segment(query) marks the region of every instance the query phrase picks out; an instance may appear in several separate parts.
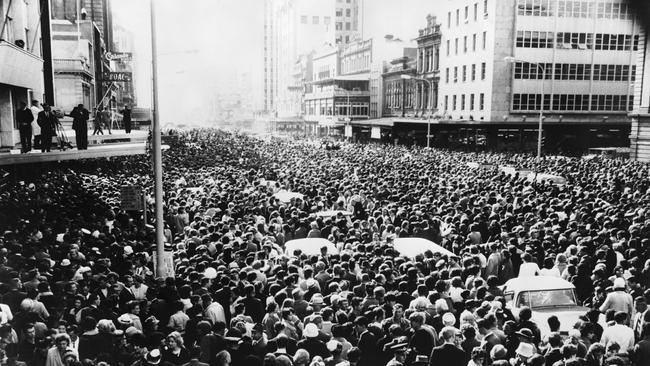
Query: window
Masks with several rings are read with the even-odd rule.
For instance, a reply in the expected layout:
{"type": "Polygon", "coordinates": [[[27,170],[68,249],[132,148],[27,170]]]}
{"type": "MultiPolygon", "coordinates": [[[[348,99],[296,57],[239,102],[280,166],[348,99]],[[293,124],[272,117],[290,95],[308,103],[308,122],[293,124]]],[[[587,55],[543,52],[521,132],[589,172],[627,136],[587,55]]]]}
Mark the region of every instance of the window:
{"type": "Polygon", "coordinates": [[[450,40],[447,40],[446,43],[446,55],[449,56],[450,54],[450,40]]]}
{"type": "Polygon", "coordinates": [[[351,24],[350,22],[346,22],[345,24],[345,28],[346,30],[350,30],[351,28],[351,24]]]}
{"type": "Polygon", "coordinates": [[[448,109],[448,95],[445,95],[444,98],[444,110],[447,111],[448,109]]]}
{"type": "Polygon", "coordinates": [[[325,25],[329,25],[331,22],[331,17],[327,16],[325,16],[324,19],[324,23],[325,25]]]}
{"type": "Polygon", "coordinates": [[[447,28],[450,28],[451,26],[451,12],[448,12],[447,23],[447,28]]]}
{"type": "Polygon", "coordinates": [[[350,38],[347,34],[345,37],[345,43],[349,43],[349,40],[350,38]]]}
{"type": "Polygon", "coordinates": [[[458,51],[459,39],[457,38],[455,38],[455,54],[458,55],[458,51]]]}
{"type": "Polygon", "coordinates": [[[456,12],[456,20],[455,22],[456,26],[459,26],[460,14],[460,9],[457,9],[456,12]]]}
{"type": "Polygon", "coordinates": [[[301,24],[307,24],[308,22],[308,16],[301,16],[301,24]]]}
{"type": "Polygon", "coordinates": [[[516,47],[530,48],[552,48],[554,44],[553,32],[533,31],[517,31],[516,38],[516,47]]]}
{"type": "Polygon", "coordinates": [[[543,73],[545,73],[545,79],[551,79],[552,73],[552,63],[547,63],[543,64],[544,70],[543,72],[538,65],[533,63],[521,62],[516,62],[514,66],[514,79],[541,79],[544,77],[543,73]]]}
{"type": "Polygon", "coordinates": [[[487,33],[485,30],[482,35],[482,49],[484,50],[486,49],[486,45],[487,33]]]}
{"type": "Polygon", "coordinates": [[[449,70],[448,66],[445,70],[445,82],[448,83],[449,83],[449,70]]]}
{"type": "Polygon", "coordinates": [[[468,66],[464,65],[462,67],[462,81],[465,82],[467,81],[467,67],[468,66]]]}
{"type": "Polygon", "coordinates": [[[475,52],[476,50],[476,44],[477,38],[477,34],[475,34],[477,33],[473,34],[472,43],[472,51],[475,52]]]}
{"type": "Polygon", "coordinates": [[[463,41],[464,45],[463,46],[464,53],[467,53],[468,45],[468,37],[466,36],[464,36],[463,41]]]}
{"type": "Polygon", "coordinates": [[[336,13],[335,13],[337,17],[342,17],[343,15],[343,9],[339,8],[337,8],[336,11],[336,13]]]}
{"type": "Polygon", "coordinates": [[[454,68],[454,83],[458,82],[458,68],[456,65],[454,68]]]}
{"type": "Polygon", "coordinates": [[[469,19],[469,6],[465,6],[464,11],[464,22],[467,23],[469,19]]]}
{"type": "Polygon", "coordinates": [[[484,110],[484,93],[480,93],[479,100],[479,110],[484,110]]]}
{"type": "Polygon", "coordinates": [[[461,108],[459,109],[464,110],[465,110],[465,104],[466,98],[465,94],[462,94],[461,97],[461,108]]]}
{"type": "Polygon", "coordinates": [[[475,94],[470,94],[470,97],[469,110],[474,110],[475,94]]]}
{"type": "Polygon", "coordinates": [[[471,67],[471,81],[475,81],[476,77],[476,64],[472,64],[471,67]]]}
{"type": "Polygon", "coordinates": [[[319,23],[319,16],[313,16],[313,17],[312,21],[314,25],[318,25],[319,23]]]}
{"type": "Polygon", "coordinates": [[[594,49],[599,50],[621,50],[626,51],[633,50],[637,50],[638,46],[638,35],[632,36],[633,35],[617,34],[603,34],[597,33],[595,36],[594,49]]]}
{"type": "Polygon", "coordinates": [[[481,80],[485,80],[486,76],[486,64],[484,61],[481,65],[481,80]]]}
{"type": "Polygon", "coordinates": [[[454,95],[452,97],[452,110],[456,110],[457,104],[457,97],[458,96],[454,95]]]}
{"type": "Polygon", "coordinates": [[[484,18],[487,18],[488,14],[488,0],[484,0],[483,5],[484,18]]]}
{"type": "Polygon", "coordinates": [[[336,22],[335,27],[336,30],[341,30],[343,29],[342,22],[336,22]]]}
{"type": "Polygon", "coordinates": [[[478,3],[474,3],[474,21],[477,21],[478,19],[478,3]]]}
{"type": "MultiPolygon", "coordinates": [[[[552,8],[556,0],[518,0],[517,3],[518,15],[532,16],[543,17],[552,16],[553,14],[552,8]]],[[[578,0],[578,7],[580,7],[580,3],[578,0]]],[[[560,4],[564,0],[559,0],[560,4]]]]}

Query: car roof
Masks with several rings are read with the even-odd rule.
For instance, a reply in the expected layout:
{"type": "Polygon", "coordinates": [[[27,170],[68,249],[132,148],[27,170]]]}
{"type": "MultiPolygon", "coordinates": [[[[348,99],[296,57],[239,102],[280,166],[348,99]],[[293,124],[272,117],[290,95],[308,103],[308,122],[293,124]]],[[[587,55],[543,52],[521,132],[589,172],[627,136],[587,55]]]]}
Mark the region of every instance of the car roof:
{"type": "Polygon", "coordinates": [[[519,277],[508,280],[504,285],[505,289],[508,291],[531,291],[542,290],[576,288],[573,284],[561,278],[550,276],[536,276],[532,277],[519,277]]]}

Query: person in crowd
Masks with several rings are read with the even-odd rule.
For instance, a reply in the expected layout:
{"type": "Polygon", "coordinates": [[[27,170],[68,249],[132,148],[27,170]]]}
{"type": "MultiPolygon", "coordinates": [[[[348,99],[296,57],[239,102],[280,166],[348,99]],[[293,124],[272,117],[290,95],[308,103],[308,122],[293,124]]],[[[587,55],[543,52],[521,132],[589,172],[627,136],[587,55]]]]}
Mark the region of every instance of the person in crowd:
{"type": "Polygon", "coordinates": [[[32,147],[35,149],[40,149],[41,145],[41,130],[38,124],[38,119],[39,113],[43,110],[39,107],[40,105],[39,100],[32,100],[29,108],[32,114],[33,118],[31,124],[32,128],[33,140],[32,147]]]}

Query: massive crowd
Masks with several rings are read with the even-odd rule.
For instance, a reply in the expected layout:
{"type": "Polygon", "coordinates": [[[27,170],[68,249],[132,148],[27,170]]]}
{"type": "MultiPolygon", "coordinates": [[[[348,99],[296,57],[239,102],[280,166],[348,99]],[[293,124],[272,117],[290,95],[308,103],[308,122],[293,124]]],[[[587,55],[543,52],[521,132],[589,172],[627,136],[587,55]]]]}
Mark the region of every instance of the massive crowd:
{"type": "Polygon", "coordinates": [[[146,156],[63,163],[46,173],[7,172],[0,180],[0,345],[2,365],[60,366],[65,365],[334,365],[585,366],[650,364],[650,255],[650,183],[648,166],[623,160],[550,158],[537,162],[532,156],[457,152],[382,145],[339,144],[340,149],[328,149],[312,141],[292,141],[275,138],[261,139],[215,130],[175,131],[164,154],[165,237],[174,260],[175,276],[161,279],[153,273],[154,234],[150,215],[120,210],[120,185],[151,186],[151,168],[146,156]],[[586,307],[568,325],[560,313],[548,308],[543,321],[532,317],[535,307],[510,308],[500,285],[517,276],[534,283],[553,277],[575,284],[576,302],[586,307]],[[439,244],[455,255],[426,253],[410,258],[397,255],[392,244],[401,237],[421,237],[439,244]],[[325,237],[337,246],[339,253],[306,254],[284,250],[288,240],[325,237]],[[564,176],[567,184],[537,181],[491,168],[500,164],[564,176]],[[280,190],[301,193],[303,198],[284,202],[273,195],[280,190]],[[324,217],[318,212],[341,209],[352,214],[324,217]]]}

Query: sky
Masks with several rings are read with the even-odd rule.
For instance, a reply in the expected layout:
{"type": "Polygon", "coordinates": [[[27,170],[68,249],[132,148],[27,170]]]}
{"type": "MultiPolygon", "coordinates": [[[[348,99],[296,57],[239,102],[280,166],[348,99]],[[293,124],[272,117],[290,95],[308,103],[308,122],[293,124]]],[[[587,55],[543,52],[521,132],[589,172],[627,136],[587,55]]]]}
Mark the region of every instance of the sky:
{"type": "MultiPolygon", "coordinates": [[[[210,105],[210,96],[217,92],[227,92],[237,76],[248,72],[257,82],[257,89],[261,89],[263,66],[263,0],[153,0],[156,9],[158,60],[159,102],[162,123],[173,123],[185,119],[199,118],[210,105]]],[[[418,30],[426,25],[426,15],[434,11],[436,3],[449,0],[364,0],[364,38],[382,37],[388,34],[407,40],[415,38],[418,30]]],[[[114,21],[133,31],[135,88],[138,98],[138,107],[149,107],[151,103],[151,53],[150,2],[146,0],[112,0],[114,21]]]]}

